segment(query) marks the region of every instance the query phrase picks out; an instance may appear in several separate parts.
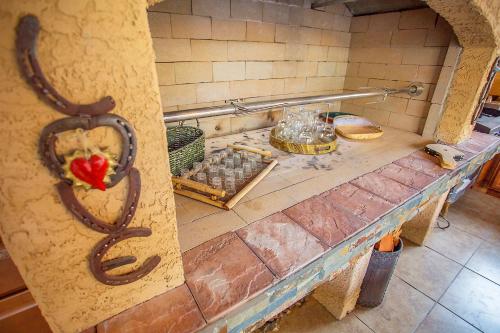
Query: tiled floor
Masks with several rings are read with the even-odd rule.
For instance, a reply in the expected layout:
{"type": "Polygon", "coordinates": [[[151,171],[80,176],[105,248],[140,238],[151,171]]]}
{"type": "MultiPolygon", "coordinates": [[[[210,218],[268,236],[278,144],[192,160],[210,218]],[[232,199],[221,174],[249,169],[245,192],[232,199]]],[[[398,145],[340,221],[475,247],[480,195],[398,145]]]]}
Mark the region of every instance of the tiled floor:
{"type": "Polygon", "coordinates": [[[436,228],[424,246],[420,247],[406,241],[404,249],[382,305],[373,309],[358,307],[342,321],[337,321],[316,301],[310,296],[301,307],[293,307],[291,313],[278,320],[279,332],[284,333],[306,332],[315,333],[333,332],[338,333],[413,333],[456,333],[475,332],[496,333],[500,332],[500,243],[500,199],[474,191],[469,191],[458,202],[451,207],[447,219],[451,224],[449,228],[444,230],[436,228]]]}

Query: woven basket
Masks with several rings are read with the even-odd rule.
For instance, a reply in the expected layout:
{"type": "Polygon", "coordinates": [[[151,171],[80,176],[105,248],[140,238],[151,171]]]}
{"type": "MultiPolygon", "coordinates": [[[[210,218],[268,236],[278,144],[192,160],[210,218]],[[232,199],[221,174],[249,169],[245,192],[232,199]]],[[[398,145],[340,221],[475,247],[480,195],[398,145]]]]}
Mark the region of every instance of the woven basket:
{"type": "Polygon", "coordinates": [[[200,129],[196,127],[186,126],[177,126],[175,127],[167,128],[167,139],[171,173],[175,176],[180,176],[181,170],[184,168],[191,169],[194,162],[199,162],[203,161],[205,153],[205,141],[204,132],[200,129]]]}
{"type": "Polygon", "coordinates": [[[337,140],[336,138],[331,141],[327,143],[311,144],[300,144],[287,141],[283,140],[279,138],[275,135],[275,128],[273,128],[270,134],[269,141],[272,146],[280,150],[287,152],[298,154],[313,155],[317,155],[326,154],[331,152],[335,150],[337,145],[337,140]]]}

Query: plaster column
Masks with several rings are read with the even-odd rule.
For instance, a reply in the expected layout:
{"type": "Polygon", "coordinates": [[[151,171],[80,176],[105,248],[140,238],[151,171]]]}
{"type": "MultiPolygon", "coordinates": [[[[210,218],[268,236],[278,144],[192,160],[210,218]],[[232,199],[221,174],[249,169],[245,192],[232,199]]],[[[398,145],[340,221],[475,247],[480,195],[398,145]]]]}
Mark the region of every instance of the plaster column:
{"type": "Polygon", "coordinates": [[[348,313],[354,309],[360,293],[363,280],[369,263],[373,248],[370,248],[367,252],[355,258],[353,258],[348,267],[340,271],[333,273],[331,281],[320,286],[313,292],[313,297],[325,307],[336,319],[340,320],[345,317],[348,313]]]}
{"type": "Polygon", "coordinates": [[[442,209],[449,192],[449,190],[442,195],[427,203],[423,207],[419,208],[419,211],[416,216],[402,225],[402,232],[401,236],[419,245],[423,245],[426,239],[430,234],[435,226],[438,217],[442,209]]]}
{"type": "MultiPolygon", "coordinates": [[[[2,173],[0,180],[0,234],[9,252],[41,310],[54,332],[77,332],[183,283],[183,270],[177,236],[175,213],[168,161],[167,146],[154,61],[154,56],[146,12],[147,0],[54,0],[22,1],[0,1],[0,129],[0,169],[2,173]],[[20,76],[15,57],[15,31],[19,18],[27,14],[34,14],[40,19],[41,31],[37,42],[39,61],[48,79],[65,98],[76,103],[92,103],[107,95],[113,96],[117,106],[110,112],[127,119],[135,129],[138,141],[137,156],[134,166],[140,172],[142,184],[140,200],[130,227],[147,227],[153,231],[150,237],[132,238],[119,243],[110,250],[110,258],[125,255],[137,256],[137,263],[111,271],[112,275],[127,272],[142,265],[145,259],[153,255],[159,255],[162,261],[151,273],[136,282],[119,286],[110,286],[98,282],[89,270],[88,257],[95,244],[108,235],[91,230],[74,218],[61,202],[55,186],[59,181],[42,163],[37,150],[38,140],[42,129],[51,122],[65,116],[42,102],[20,76]]],[[[76,190],[76,195],[91,212],[106,221],[113,221],[120,215],[128,187],[128,181],[125,177],[118,185],[104,192],[76,190]]],[[[119,137],[110,129],[97,128],[91,132],[91,140],[100,147],[107,147],[116,154],[120,153],[119,137]]],[[[68,152],[75,147],[75,135],[67,134],[59,137],[57,151],[68,152]]]]}

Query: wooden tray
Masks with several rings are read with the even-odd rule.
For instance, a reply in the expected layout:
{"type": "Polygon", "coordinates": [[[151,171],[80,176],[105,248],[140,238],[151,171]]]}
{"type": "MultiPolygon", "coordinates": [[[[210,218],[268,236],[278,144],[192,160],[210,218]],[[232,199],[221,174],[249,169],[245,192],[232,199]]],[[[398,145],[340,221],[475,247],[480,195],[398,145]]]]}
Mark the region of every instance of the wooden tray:
{"type": "Polygon", "coordinates": [[[349,139],[362,140],[368,140],[377,138],[383,135],[383,131],[380,126],[363,117],[355,116],[343,115],[345,116],[339,116],[334,118],[334,122],[335,130],[337,134],[349,139]]]}
{"type": "MultiPolygon", "coordinates": [[[[270,151],[266,151],[256,148],[239,145],[228,145],[229,148],[233,148],[235,150],[244,150],[262,155],[263,158],[262,163],[263,166],[259,173],[255,175],[246,182],[238,187],[236,193],[231,196],[226,195],[225,191],[221,189],[216,189],[209,185],[197,182],[188,178],[178,177],[172,177],[172,181],[174,186],[174,192],[181,195],[224,209],[230,210],[278,164],[278,161],[270,158],[272,154],[270,151]]],[[[188,175],[191,176],[195,174],[193,173],[188,175]]]]}
{"type": "Polygon", "coordinates": [[[336,148],[337,141],[336,138],[329,143],[311,144],[298,144],[283,140],[275,136],[275,130],[274,127],[271,131],[269,141],[272,146],[280,150],[284,151],[298,154],[315,155],[325,154],[334,151],[336,148]]]}

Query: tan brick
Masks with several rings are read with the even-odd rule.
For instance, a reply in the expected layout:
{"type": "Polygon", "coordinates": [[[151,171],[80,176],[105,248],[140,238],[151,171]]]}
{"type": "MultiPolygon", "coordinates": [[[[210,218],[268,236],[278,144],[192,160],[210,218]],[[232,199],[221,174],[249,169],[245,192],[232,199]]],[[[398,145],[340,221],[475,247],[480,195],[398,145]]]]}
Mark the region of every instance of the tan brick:
{"type": "Polygon", "coordinates": [[[384,101],[381,97],[377,98],[379,102],[379,103],[374,104],[370,104],[370,108],[371,107],[392,112],[397,112],[404,113],[407,107],[408,103],[408,98],[402,98],[390,96],[388,96],[384,101]]]}
{"type": "Polygon", "coordinates": [[[273,66],[273,62],[246,62],[246,79],[268,79],[272,77],[273,66]]]}
{"type": "Polygon", "coordinates": [[[182,38],[205,39],[211,39],[211,19],[206,17],[195,16],[189,15],[182,15],[174,14],[171,15],[172,27],[172,36],[175,38],[182,38]]]}
{"type": "Polygon", "coordinates": [[[442,66],[419,66],[418,71],[417,77],[416,81],[426,83],[437,83],[442,66]]]}
{"type": "Polygon", "coordinates": [[[427,30],[423,29],[413,29],[409,30],[401,30],[393,32],[391,43],[391,47],[423,47],[425,43],[427,32],[427,30]]]}
{"type": "Polygon", "coordinates": [[[148,12],[148,19],[150,31],[152,37],[171,38],[172,35],[171,30],[170,14],[166,13],[156,12],[148,12]]]}
{"type": "Polygon", "coordinates": [[[230,20],[212,19],[212,38],[218,40],[246,40],[246,22],[237,20],[230,20]]]}
{"type": "Polygon", "coordinates": [[[195,61],[228,61],[228,41],[196,40],[191,40],[192,60],[195,61]]]}
{"type": "Polygon", "coordinates": [[[311,61],[326,61],[328,57],[328,47],[326,46],[320,46],[310,45],[309,44],[307,53],[306,60],[311,61]]]}
{"type": "Polygon", "coordinates": [[[328,50],[328,55],[327,59],[328,61],[347,62],[349,57],[349,48],[335,47],[329,47],[328,50]]]}
{"type": "Polygon", "coordinates": [[[425,46],[441,46],[446,47],[448,46],[453,35],[453,32],[450,27],[450,29],[436,29],[428,30],[427,37],[426,36],[425,46]]]}
{"type": "Polygon", "coordinates": [[[368,86],[368,79],[364,78],[358,78],[350,77],[346,77],[344,83],[344,89],[353,90],[357,90],[361,87],[365,87],[368,86]]]}
{"type": "Polygon", "coordinates": [[[406,48],[402,49],[403,55],[402,63],[405,64],[430,65],[442,65],[444,61],[446,54],[447,49],[439,47],[426,47],[422,48],[406,48]]]}
{"type": "Polygon", "coordinates": [[[266,22],[285,24],[288,24],[289,20],[289,6],[285,4],[264,3],[263,10],[263,21],[266,22]]]}
{"type": "Polygon", "coordinates": [[[299,31],[300,41],[302,44],[306,44],[319,45],[321,44],[322,33],[322,30],[320,29],[305,27],[301,27],[299,31]]]}
{"type": "Polygon", "coordinates": [[[385,126],[388,125],[391,112],[386,110],[381,109],[377,109],[373,107],[369,106],[364,106],[363,109],[363,117],[365,117],[374,122],[377,124],[385,126]]]}
{"type": "Polygon", "coordinates": [[[305,91],[306,87],[306,78],[289,78],[285,79],[285,89],[284,87],[285,92],[290,93],[300,93],[305,91]]]}
{"type": "MultiPolygon", "coordinates": [[[[362,62],[375,63],[396,64],[400,64],[402,60],[403,55],[401,49],[393,48],[351,48],[349,52],[349,62],[362,62]]],[[[403,49],[406,50],[411,50],[409,49],[403,49]]]]}
{"type": "Polygon", "coordinates": [[[289,17],[289,24],[291,25],[295,25],[299,26],[303,25],[304,19],[304,9],[300,7],[297,7],[293,6],[290,8],[289,17]]]}
{"type": "Polygon", "coordinates": [[[183,14],[191,14],[191,0],[166,0],[168,1],[163,1],[153,6],[148,8],[148,11],[159,12],[163,12],[183,14]]]}
{"type": "Polygon", "coordinates": [[[358,76],[358,72],[360,65],[360,63],[348,63],[346,72],[346,76],[349,76],[354,77],[358,76]]]}
{"type": "Polygon", "coordinates": [[[295,77],[297,72],[297,63],[294,61],[279,61],[277,62],[273,62],[273,78],[278,78],[295,77]]]}
{"type": "Polygon", "coordinates": [[[370,15],[365,15],[367,16],[360,16],[354,17],[351,19],[350,32],[367,32],[368,30],[370,19],[370,15]]]}
{"type": "Polygon", "coordinates": [[[173,39],[153,38],[153,46],[156,58],[156,61],[161,62],[188,61],[191,59],[191,48],[189,39],[173,39]]]}
{"type": "Polygon", "coordinates": [[[175,84],[175,75],[174,64],[172,63],[156,63],[156,67],[159,85],[170,85],[175,84]]]}
{"type": "Polygon", "coordinates": [[[423,129],[425,123],[425,119],[404,114],[398,113],[391,113],[389,119],[388,126],[404,130],[415,133],[420,133],[423,129]]]}
{"type": "Polygon", "coordinates": [[[433,28],[436,21],[436,12],[429,8],[420,9],[405,11],[401,12],[401,16],[399,24],[399,29],[424,29],[433,28]]]}
{"type": "Polygon", "coordinates": [[[337,31],[348,32],[349,32],[351,21],[351,17],[343,15],[334,15],[334,25],[333,29],[337,31]]]}
{"type": "Polygon", "coordinates": [[[423,118],[423,117],[427,117],[427,115],[429,111],[431,103],[430,103],[426,101],[413,100],[409,100],[408,106],[407,106],[406,110],[406,114],[423,118]]]}
{"type": "Polygon", "coordinates": [[[319,10],[320,10],[331,13],[342,15],[348,10],[346,7],[343,3],[338,3],[334,4],[317,8],[319,10]]]}
{"type": "Polygon", "coordinates": [[[185,85],[160,86],[160,94],[162,103],[162,107],[167,107],[176,105],[185,104],[196,103],[196,84],[188,84],[185,85]]]}
{"type": "Polygon", "coordinates": [[[230,41],[228,44],[228,56],[230,60],[260,60],[264,61],[269,60],[283,60],[285,51],[285,44],[270,43],[250,42],[234,42],[230,41]]]}
{"type": "Polygon", "coordinates": [[[280,79],[272,79],[268,80],[257,80],[235,81],[230,82],[230,92],[231,98],[243,98],[263,96],[276,95],[284,93],[284,80],[280,79]]]}
{"type": "Polygon", "coordinates": [[[249,20],[262,21],[263,13],[263,3],[255,1],[241,0],[231,0],[231,17],[241,19],[249,20]]]}
{"type": "Polygon", "coordinates": [[[192,7],[193,15],[206,16],[214,17],[219,18],[230,18],[230,0],[192,0],[192,7]]]}
{"type": "Polygon", "coordinates": [[[398,26],[400,18],[400,12],[395,12],[393,13],[388,13],[372,15],[371,14],[370,19],[368,31],[374,32],[375,31],[393,31],[398,30],[398,26]]]}
{"type": "Polygon", "coordinates": [[[299,32],[300,28],[300,27],[286,25],[278,24],[276,26],[275,41],[277,42],[292,43],[300,43],[301,41],[299,32]]]}
{"type": "Polygon", "coordinates": [[[363,63],[359,64],[358,77],[369,78],[373,78],[384,79],[386,72],[387,65],[385,64],[376,64],[363,63]]]}
{"type": "Polygon", "coordinates": [[[211,63],[207,62],[178,62],[174,64],[175,68],[175,80],[177,84],[192,83],[204,82],[208,82],[212,81],[212,67],[211,63]]]}
{"type": "Polygon", "coordinates": [[[376,32],[356,33],[351,33],[351,42],[350,47],[389,47],[391,42],[392,31],[374,31],[376,32]]]}
{"type": "Polygon", "coordinates": [[[316,62],[298,62],[297,65],[297,77],[308,77],[315,76],[317,75],[317,71],[318,63],[316,62]]]}
{"type": "Polygon", "coordinates": [[[327,30],[322,30],[321,37],[321,45],[333,46],[344,47],[349,47],[351,42],[351,33],[333,31],[327,30]]]}
{"type": "Polygon", "coordinates": [[[347,67],[348,63],[344,62],[338,62],[340,63],[336,63],[334,76],[346,76],[347,72],[347,67]]]}
{"type": "Polygon", "coordinates": [[[293,44],[287,43],[285,49],[285,60],[305,60],[307,56],[308,46],[303,44],[293,44]]]}
{"type": "Polygon", "coordinates": [[[275,37],[275,24],[271,23],[255,22],[247,21],[247,34],[246,38],[248,41],[265,42],[273,42],[275,37]]]}
{"type": "Polygon", "coordinates": [[[213,62],[213,81],[223,81],[244,80],[245,78],[245,62],[213,62]]]}
{"type": "Polygon", "coordinates": [[[333,76],[338,76],[334,74],[336,73],[336,63],[334,62],[319,62],[318,65],[318,69],[317,76],[328,76],[332,77],[333,76]]]}
{"type": "Polygon", "coordinates": [[[339,90],[343,88],[344,82],[344,78],[336,77],[310,77],[306,79],[306,91],[318,91],[335,90],[339,90]]]}
{"type": "Polygon", "coordinates": [[[229,82],[218,82],[216,83],[201,83],[197,85],[196,94],[198,103],[208,102],[215,101],[221,101],[229,99],[229,82]]]}
{"type": "Polygon", "coordinates": [[[391,80],[408,81],[412,81],[416,80],[418,70],[418,66],[414,65],[387,65],[386,74],[384,78],[391,80]]]}
{"type": "Polygon", "coordinates": [[[304,26],[324,29],[328,29],[333,30],[334,28],[334,19],[337,15],[316,10],[308,9],[303,9],[303,20],[302,25],[304,26]]]}

